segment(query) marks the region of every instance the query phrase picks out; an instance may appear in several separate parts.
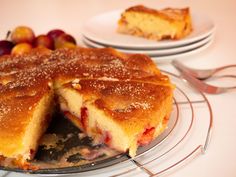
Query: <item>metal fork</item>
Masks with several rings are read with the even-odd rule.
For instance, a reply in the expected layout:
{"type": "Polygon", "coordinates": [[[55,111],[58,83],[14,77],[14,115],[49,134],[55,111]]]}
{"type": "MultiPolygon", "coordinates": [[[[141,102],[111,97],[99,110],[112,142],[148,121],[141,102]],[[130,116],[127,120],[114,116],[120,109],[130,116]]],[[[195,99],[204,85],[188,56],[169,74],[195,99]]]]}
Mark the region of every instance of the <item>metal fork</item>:
{"type": "MultiPolygon", "coordinates": [[[[185,66],[181,63],[176,60],[173,60],[172,63],[181,73],[181,76],[191,84],[203,92],[211,94],[218,94],[234,90],[235,88],[236,90],[236,86],[228,87],[224,87],[214,86],[203,81],[201,80],[207,79],[211,77],[217,72],[224,69],[232,67],[236,67],[236,65],[230,65],[214,69],[204,70],[198,70],[189,68],[185,66]]],[[[236,78],[236,76],[232,75],[225,75],[226,78],[227,77],[232,77],[236,78]]],[[[224,76],[220,76],[223,77],[225,77],[224,76]]]]}
{"type": "Polygon", "coordinates": [[[201,70],[197,69],[193,69],[188,67],[184,65],[180,62],[177,60],[173,60],[172,63],[175,67],[181,71],[183,71],[187,72],[193,76],[198,79],[203,80],[207,79],[211,77],[218,72],[226,69],[229,68],[235,67],[236,69],[236,64],[228,65],[212,69],[201,70]]]}
{"type": "Polygon", "coordinates": [[[204,82],[198,79],[197,79],[188,73],[187,73],[184,71],[182,71],[181,76],[191,84],[195,87],[199,89],[200,91],[210,94],[218,94],[234,90],[235,88],[236,90],[236,86],[228,87],[224,87],[214,86],[210,84],[204,82]]]}

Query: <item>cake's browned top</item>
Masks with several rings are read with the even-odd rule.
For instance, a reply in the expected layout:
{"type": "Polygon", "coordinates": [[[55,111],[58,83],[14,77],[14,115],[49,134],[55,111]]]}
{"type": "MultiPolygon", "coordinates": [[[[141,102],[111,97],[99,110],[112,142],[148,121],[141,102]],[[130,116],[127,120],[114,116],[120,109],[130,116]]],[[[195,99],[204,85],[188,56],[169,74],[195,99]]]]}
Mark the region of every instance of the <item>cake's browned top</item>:
{"type": "Polygon", "coordinates": [[[172,20],[184,20],[184,19],[189,13],[189,9],[188,7],[179,9],[177,8],[167,8],[160,10],[153,9],[146,7],[142,5],[136,5],[138,6],[134,6],[129,8],[124,12],[135,12],[148,13],[148,14],[160,16],[166,19],[171,21],[172,20]]]}
{"type": "Polygon", "coordinates": [[[5,62],[2,58],[0,65],[0,94],[8,90],[9,91],[14,90],[14,88],[23,88],[34,87],[42,82],[48,81],[59,78],[61,79],[80,78],[98,78],[105,77],[114,78],[122,80],[143,80],[152,82],[154,81],[169,82],[168,77],[162,75],[153,62],[146,55],[126,55],[119,53],[113,49],[108,48],[104,49],[99,49],[77,48],[79,49],[63,50],[58,50],[54,51],[49,54],[35,54],[35,53],[26,55],[7,58],[5,62]]]}
{"type": "Polygon", "coordinates": [[[57,50],[47,53],[34,52],[21,56],[7,56],[0,58],[0,95],[8,96],[17,91],[27,93],[27,90],[33,90],[34,88],[38,88],[46,82],[51,82],[57,80],[69,80],[76,78],[87,78],[91,79],[106,78],[111,78],[121,80],[123,81],[134,80],[145,82],[152,82],[170,85],[168,76],[161,74],[149,57],[140,54],[128,55],[120,53],[111,48],[99,49],[78,48],[76,49],[65,49],[57,50]]]}

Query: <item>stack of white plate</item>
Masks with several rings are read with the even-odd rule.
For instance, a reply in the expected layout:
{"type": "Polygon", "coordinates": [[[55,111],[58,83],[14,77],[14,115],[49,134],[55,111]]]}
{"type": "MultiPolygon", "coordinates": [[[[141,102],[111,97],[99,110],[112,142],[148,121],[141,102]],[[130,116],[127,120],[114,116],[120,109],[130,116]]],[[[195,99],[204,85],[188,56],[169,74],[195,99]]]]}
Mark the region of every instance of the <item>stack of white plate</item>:
{"type": "Polygon", "coordinates": [[[121,52],[130,53],[137,53],[146,54],[152,57],[153,60],[159,61],[169,61],[177,58],[184,57],[195,54],[207,48],[212,42],[213,37],[215,28],[213,21],[206,16],[198,13],[192,13],[193,30],[190,35],[180,40],[171,40],[155,41],[129,35],[121,34],[117,32],[117,23],[123,10],[118,10],[99,15],[94,17],[87,22],[84,27],[83,32],[83,41],[87,46],[96,48],[111,47],[115,48],[121,52]]]}

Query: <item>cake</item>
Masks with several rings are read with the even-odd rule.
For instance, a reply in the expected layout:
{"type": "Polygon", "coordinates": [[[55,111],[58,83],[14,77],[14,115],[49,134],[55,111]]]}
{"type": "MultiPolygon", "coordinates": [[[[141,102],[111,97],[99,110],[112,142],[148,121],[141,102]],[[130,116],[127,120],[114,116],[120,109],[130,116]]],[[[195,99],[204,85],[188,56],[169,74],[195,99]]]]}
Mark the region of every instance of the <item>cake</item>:
{"type": "Polygon", "coordinates": [[[18,90],[14,90],[14,93],[9,92],[5,91],[3,96],[1,93],[0,104],[0,154],[5,157],[11,158],[12,163],[22,168],[28,168],[28,163],[24,160],[33,158],[37,150],[39,140],[42,134],[45,132],[50,121],[53,107],[53,90],[47,85],[48,83],[44,82],[40,87],[38,84],[38,89],[29,89],[25,92],[18,90]]]}
{"type": "Polygon", "coordinates": [[[39,140],[47,128],[50,123],[52,113],[55,104],[59,104],[61,110],[69,120],[86,134],[94,139],[94,143],[104,143],[109,147],[121,152],[128,152],[131,157],[135,156],[138,147],[148,144],[156,137],[165,130],[171,112],[173,92],[173,86],[168,77],[160,72],[160,71],[148,56],[137,54],[124,54],[110,48],[99,49],[81,48],[74,49],[59,49],[54,51],[43,53],[35,51],[31,53],[20,56],[4,56],[5,58],[0,60],[0,159],[11,159],[11,162],[22,168],[27,169],[31,168],[28,160],[33,158],[37,150],[39,140]]]}
{"type": "Polygon", "coordinates": [[[191,19],[190,12],[189,8],[178,9],[176,8],[166,8],[161,10],[157,10],[146,7],[141,5],[137,5],[129,8],[122,13],[118,23],[118,33],[128,34],[136,36],[142,37],[153,40],[173,39],[176,40],[181,39],[190,34],[192,30],[192,24],[191,19]]]}

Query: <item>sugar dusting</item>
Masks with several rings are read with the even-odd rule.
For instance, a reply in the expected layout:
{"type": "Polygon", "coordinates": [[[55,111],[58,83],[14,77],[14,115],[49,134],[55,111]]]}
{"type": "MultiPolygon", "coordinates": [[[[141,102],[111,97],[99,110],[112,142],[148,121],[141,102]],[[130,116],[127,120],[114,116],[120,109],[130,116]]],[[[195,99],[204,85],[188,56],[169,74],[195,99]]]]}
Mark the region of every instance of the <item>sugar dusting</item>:
{"type": "MultiPolygon", "coordinates": [[[[19,94],[33,90],[37,87],[42,87],[43,85],[47,85],[53,89],[53,79],[60,77],[70,77],[96,79],[104,81],[118,81],[122,80],[124,81],[139,80],[144,83],[144,79],[154,75],[144,71],[135,69],[135,65],[131,67],[127,63],[123,58],[118,56],[112,49],[91,49],[79,48],[75,50],[69,49],[61,49],[50,52],[39,52],[35,51],[31,53],[20,56],[5,56],[0,61],[0,76],[2,81],[10,80],[4,84],[0,85],[0,95],[10,94],[12,92],[16,92],[19,94]]],[[[144,86],[132,88],[134,86],[127,84],[125,85],[119,85],[113,90],[117,94],[122,94],[126,92],[133,94],[129,96],[141,95],[144,86]]],[[[5,115],[9,110],[6,106],[2,105],[1,109],[2,111],[1,115],[5,115]]],[[[92,84],[97,84],[97,87],[105,88],[104,85],[95,82],[92,84]]],[[[73,80],[72,85],[77,88],[78,84],[73,80]]],[[[140,55],[140,60],[145,56],[140,55]]],[[[144,108],[145,106],[139,106],[144,108]]],[[[137,104],[142,105],[142,103],[137,104]]]]}
{"type": "Polygon", "coordinates": [[[0,122],[2,118],[3,120],[4,116],[4,115],[8,114],[11,110],[11,107],[8,105],[7,105],[0,103],[0,122]]]}

